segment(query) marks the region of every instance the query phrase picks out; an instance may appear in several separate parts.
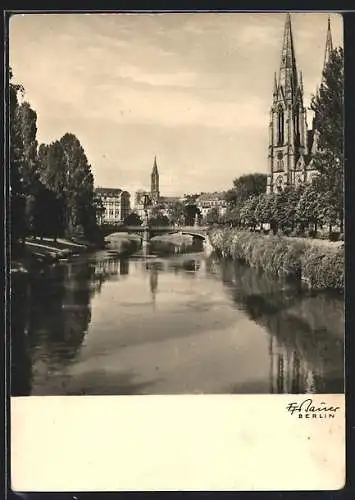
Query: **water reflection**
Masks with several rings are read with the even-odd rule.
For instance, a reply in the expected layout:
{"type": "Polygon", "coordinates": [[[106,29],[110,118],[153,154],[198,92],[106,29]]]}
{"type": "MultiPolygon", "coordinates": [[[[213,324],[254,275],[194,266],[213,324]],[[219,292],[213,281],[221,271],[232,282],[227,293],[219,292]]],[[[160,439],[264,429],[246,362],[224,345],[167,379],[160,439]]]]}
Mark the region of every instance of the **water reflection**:
{"type": "Polygon", "coordinates": [[[343,391],[344,302],[335,295],[308,292],[295,284],[274,280],[245,266],[214,257],[206,258],[192,244],[193,253],[184,254],[181,246],[176,253],[167,255],[167,246],[155,244],[128,258],[120,258],[112,252],[103,252],[50,268],[43,274],[32,278],[29,283],[14,281],[12,285],[12,395],[43,394],[109,394],[206,392],[215,393],[330,393],[343,391]]]}
{"type": "Polygon", "coordinates": [[[209,262],[208,269],[211,274],[220,278],[228,289],[228,293],[237,306],[248,314],[249,318],[266,329],[269,334],[270,380],[270,393],[335,393],[344,391],[344,304],[342,299],[335,295],[307,291],[299,284],[277,281],[244,265],[227,260],[221,261],[213,257],[209,262]]]}
{"type": "Polygon", "coordinates": [[[69,365],[76,358],[81,347],[85,341],[91,319],[91,299],[96,293],[100,293],[102,285],[106,280],[116,276],[126,276],[129,271],[129,260],[109,258],[100,258],[91,263],[86,260],[66,263],[48,268],[43,274],[32,277],[29,283],[15,279],[12,283],[11,312],[12,345],[11,350],[12,377],[11,379],[12,395],[30,395],[32,383],[37,384],[43,377],[47,378],[69,365]]]}
{"type": "Polygon", "coordinates": [[[156,296],[158,288],[158,276],[159,276],[157,267],[151,266],[149,270],[149,281],[153,304],[155,305],[156,301],[156,296]]]}

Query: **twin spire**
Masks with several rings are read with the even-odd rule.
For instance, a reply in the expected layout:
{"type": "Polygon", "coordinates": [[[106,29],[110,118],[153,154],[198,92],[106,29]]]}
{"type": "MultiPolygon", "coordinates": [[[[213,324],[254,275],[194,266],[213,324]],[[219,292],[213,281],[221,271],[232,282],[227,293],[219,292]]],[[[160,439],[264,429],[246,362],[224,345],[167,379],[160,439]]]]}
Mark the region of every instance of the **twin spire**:
{"type": "MultiPolygon", "coordinates": [[[[287,12],[284,30],[279,75],[277,80],[276,72],[274,78],[274,96],[276,97],[281,90],[284,99],[288,100],[295,96],[297,88],[303,93],[303,87],[302,74],[297,72],[296,60],[294,46],[290,13],[287,12]]],[[[328,22],[324,60],[323,71],[327,64],[333,50],[333,46],[330,22],[330,17],[328,17],[328,22]]]]}
{"type": "Polygon", "coordinates": [[[328,25],[326,39],[326,43],[324,59],[323,70],[324,71],[327,64],[329,62],[330,56],[333,50],[333,44],[331,30],[330,21],[330,17],[328,17],[328,25]]]}

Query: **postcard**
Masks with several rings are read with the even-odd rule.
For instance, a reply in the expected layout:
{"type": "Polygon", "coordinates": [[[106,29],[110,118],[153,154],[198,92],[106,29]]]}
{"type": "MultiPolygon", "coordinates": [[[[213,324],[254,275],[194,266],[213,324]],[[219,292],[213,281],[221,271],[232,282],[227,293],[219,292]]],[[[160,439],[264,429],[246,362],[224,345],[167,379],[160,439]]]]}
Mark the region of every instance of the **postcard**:
{"type": "Polygon", "coordinates": [[[335,490],[345,487],[344,266],[344,123],[343,20],[340,13],[223,13],[74,13],[58,14],[41,13],[13,14],[9,21],[9,108],[11,258],[7,264],[11,273],[11,327],[9,332],[11,359],[11,485],[17,492],[104,491],[158,491],[335,490]]]}

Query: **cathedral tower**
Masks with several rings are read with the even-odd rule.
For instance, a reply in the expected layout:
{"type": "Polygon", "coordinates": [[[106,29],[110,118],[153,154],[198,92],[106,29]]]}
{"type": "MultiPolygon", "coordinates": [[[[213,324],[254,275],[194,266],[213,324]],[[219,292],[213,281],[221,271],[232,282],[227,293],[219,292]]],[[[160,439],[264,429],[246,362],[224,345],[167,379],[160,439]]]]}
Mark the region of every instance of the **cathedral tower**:
{"type": "Polygon", "coordinates": [[[152,202],[154,205],[158,203],[160,197],[159,186],[159,175],[156,160],[156,156],[154,159],[154,163],[151,175],[151,198],[152,202]]]}
{"type": "MultiPolygon", "coordinates": [[[[325,50],[324,57],[324,61],[322,70],[322,74],[321,83],[325,82],[324,81],[324,71],[329,61],[331,54],[333,50],[333,45],[331,29],[330,21],[330,17],[328,17],[328,24],[326,38],[325,50]]],[[[314,154],[316,153],[318,148],[319,134],[318,130],[316,128],[317,117],[315,116],[313,120],[313,141],[311,153],[314,154]]]]}
{"type": "Polygon", "coordinates": [[[302,73],[298,73],[297,69],[290,14],[287,14],[284,30],[282,46],[280,67],[278,77],[275,73],[272,108],[270,113],[269,134],[268,173],[267,192],[276,192],[283,189],[288,185],[294,185],[305,181],[306,157],[308,153],[307,140],[307,129],[306,110],[303,103],[303,90],[302,73]]]}

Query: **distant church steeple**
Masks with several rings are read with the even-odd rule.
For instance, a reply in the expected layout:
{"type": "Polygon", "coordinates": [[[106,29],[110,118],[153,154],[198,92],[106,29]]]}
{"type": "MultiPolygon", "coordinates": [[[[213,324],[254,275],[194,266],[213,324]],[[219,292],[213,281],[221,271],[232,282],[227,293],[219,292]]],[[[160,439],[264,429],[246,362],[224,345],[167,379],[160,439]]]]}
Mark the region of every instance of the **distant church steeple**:
{"type": "Polygon", "coordinates": [[[159,176],[156,159],[156,155],[154,158],[154,162],[152,171],[151,176],[151,197],[153,204],[157,204],[159,200],[160,196],[159,185],[159,176]]]}

